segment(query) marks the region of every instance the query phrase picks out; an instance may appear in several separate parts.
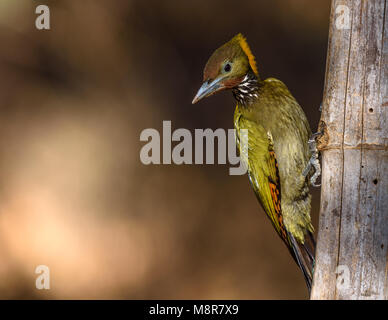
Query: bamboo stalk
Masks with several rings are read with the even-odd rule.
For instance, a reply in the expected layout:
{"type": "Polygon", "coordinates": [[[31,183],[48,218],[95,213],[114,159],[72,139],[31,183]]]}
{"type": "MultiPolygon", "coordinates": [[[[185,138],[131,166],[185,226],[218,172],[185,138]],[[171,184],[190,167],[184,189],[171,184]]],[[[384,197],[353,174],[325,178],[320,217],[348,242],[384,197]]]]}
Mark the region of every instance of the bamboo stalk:
{"type": "Polygon", "coordinates": [[[388,105],[388,23],[387,0],[333,0],[331,9],[329,39],[323,106],[320,127],[325,129],[325,135],[320,139],[318,148],[322,151],[322,182],[320,216],[316,256],[316,261],[311,299],[388,299],[388,127],[387,115],[388,105]]]}

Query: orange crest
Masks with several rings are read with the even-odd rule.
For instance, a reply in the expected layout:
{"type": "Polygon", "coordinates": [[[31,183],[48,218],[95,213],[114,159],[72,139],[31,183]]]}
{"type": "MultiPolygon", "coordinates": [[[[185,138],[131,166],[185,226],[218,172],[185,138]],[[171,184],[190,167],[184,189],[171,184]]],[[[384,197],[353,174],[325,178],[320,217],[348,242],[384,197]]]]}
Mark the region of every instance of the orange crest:
{"type": "Polygon", "coordinates": [[[245,37],[240,33],[239,34],[235,36],[235,40],[237,40],[240,46],[248,58],[250,66],[255,74],[258,76],[258,71],[254,55],[253,55],[251,50],[249,46],[245,37]]]}

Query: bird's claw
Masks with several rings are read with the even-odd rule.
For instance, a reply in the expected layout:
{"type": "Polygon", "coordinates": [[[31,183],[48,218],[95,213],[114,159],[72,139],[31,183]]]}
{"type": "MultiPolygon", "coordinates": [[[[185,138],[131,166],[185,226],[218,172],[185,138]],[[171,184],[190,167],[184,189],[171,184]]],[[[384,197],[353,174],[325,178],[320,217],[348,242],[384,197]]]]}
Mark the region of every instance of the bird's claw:
{"type": "Polygon", "coordinates": [[[321,174],[321,168],[319,160],[319,153],[316,145],[316,141],[315,139],[323,134],[322,132],[313,133],[308,142],[309,148],[311,153],[311,157],[306,167],[303,172],[303,176],[306,177],[309,173],[313,166],[315,173],[311,176],[310,181],[311,185],[315,187],[320,187],[321,185],[322,184],[317,184],[316,181],[321,174]]]}

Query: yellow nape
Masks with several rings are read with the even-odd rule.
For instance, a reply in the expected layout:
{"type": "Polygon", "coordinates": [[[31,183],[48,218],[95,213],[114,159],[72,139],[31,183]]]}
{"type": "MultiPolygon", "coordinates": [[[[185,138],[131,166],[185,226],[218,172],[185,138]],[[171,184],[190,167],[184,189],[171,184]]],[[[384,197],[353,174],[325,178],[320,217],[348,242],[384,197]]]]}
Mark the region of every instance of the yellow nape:
{"type": "Polygon", "coordinates": [[[254,73],[258,76],[258,71],[254,55],[253,55],[251,50],[249,46],[245,37],[240,33],[239,34],[235,36],[235,38],[238,42],[240,46],[244,52],[247,56],[249,61],[249,63],[254,73]]]}

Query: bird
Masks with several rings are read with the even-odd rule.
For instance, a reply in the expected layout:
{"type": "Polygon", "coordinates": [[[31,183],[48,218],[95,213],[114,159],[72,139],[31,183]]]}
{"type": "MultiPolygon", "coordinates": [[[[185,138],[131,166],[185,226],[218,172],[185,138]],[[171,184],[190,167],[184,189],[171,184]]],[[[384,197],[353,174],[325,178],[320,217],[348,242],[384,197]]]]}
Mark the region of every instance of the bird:
{"type": "Polygon", "coordinates": [[[315,185],[315,180],[320,169],[310,128],[306,115],[301,107],[283,82],[274,78],[262,79],[259,74],[255,57],[252,52],[245,37],[240,33],[214,51],[207,62],[203,72],[203,83],[192,101],[193,105],[204,98],[225,90],[231,90],[237,103],[233,118],[237,147],[241,160],[245,164],[249,181],[258,200],[279,236],[287,247],[291,255],[303,273],[309,293],[311,291],[314,265],[315,248],[314,229],[311,219],[311,195],[309,191],[311,184],[315,185]],[[316,171],[313,178],[312,167],[316,171]]]}

